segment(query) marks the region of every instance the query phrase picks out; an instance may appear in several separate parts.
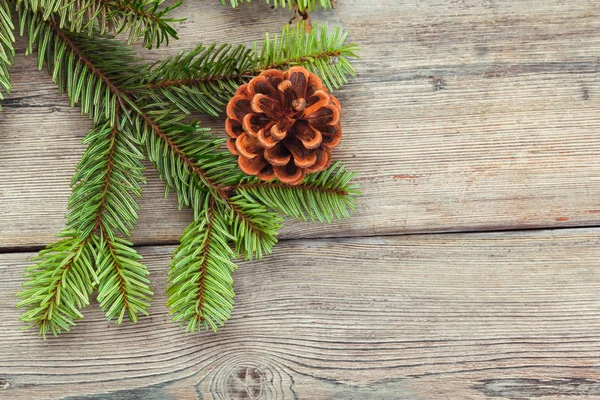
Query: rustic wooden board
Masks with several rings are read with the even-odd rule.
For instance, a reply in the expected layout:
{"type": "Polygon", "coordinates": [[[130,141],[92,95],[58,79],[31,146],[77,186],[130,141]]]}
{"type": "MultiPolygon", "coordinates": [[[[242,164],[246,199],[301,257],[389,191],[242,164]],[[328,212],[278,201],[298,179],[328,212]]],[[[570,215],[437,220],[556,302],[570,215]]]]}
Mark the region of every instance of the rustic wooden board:
{"type": "Polygon", "coordinates": [[[471,234],[414,235],[409,236],[285,241],[263,262],[243,263],[235,275],[236,307],[228,324],[218,333],[185,334],[172,323],[165,307],[164,282],[171,247],[142,247],[156,294],[150,316],[135,324],[114,325],[105,321],[95,303],[85,310],[86,319],[71,332],[44,342],[32,331],[21,332],[14,297],[22,281],[22,270],[31,254],[17,253],[0,256],[0,398],[23,400],[48,398],[121,400],[214,399],[296,398],[301,399],[481,399],[493,397],[511,399],[600,398],[599,352],[600,348],[600,269],[600,229],[471,234]]]}
{"type": "MultiPolygon", "coordinates": [[[[600,134],[600,74],[600,10],[594,2],[553,0],[511,1],[447,1],[343,0],[334,11],[318,13],[313,19],[344,26],[362,49],[362,58],[355,63],[359,76],[338,93],[344,106],[345,139],[334,155],[360,174],[358,181],[364,194],[352,219],[328,225],[289,223],[282,233],[283,238],[341,236],[597,225],[600,221],[600,134]]],[[[5,112],[0,118],[0,247],[10,248],[45,245],[61,229],[69,191],[69,179],[83,148],[79,143],[91,124],[61,98],[43,72],[33,72],[34,62],[18,57],[19,64],[12,69],[16,91],[5,103],[5,112]]],[[[178,14],[191,17],[179,27],[181,39],[167,49],[159,49],[154,58],[193,46],[197,41],[244,43],[261,37],[265,31],[277,32],[290,16],[286,10],[273,10],[258,1],[227,13],[216,1],[186,2],[178,14]]],[[[163,188],[151,170],[136,240],[140,244],[173,243],[189,220],[190,214],[177,212],[175,198],[161,199],[163,188]]],[[[208,119],[204,122],[222,135],[222,119],[208,119]]]]}
{"type": "MultiPolygon", "coordinates": [[[[84,148],[79,143],[92,124],[60,96],[44,72],[36,72],[33,60],[20,56],[12,72],[16,90],[4,103],[0,121],[0,332],[0,399],[134,400],[279,398],[383,400],[402,399],[600,399],[600,302],[597,295],[600,284],[600,229],[588,228],[520,232],[358,237],[423,232],[466,231],[599,225],[600,219],[600,112],[600,9],[591,1],[532,0],[527,2],[503,0],[445,1],[343,0],[334,11],[317,13],[312,19],[343,26],[360,45],[362,58],[355,63],[359,76],[337,93],[344,106],[345,139],[334,155],[360,174],[358,181],[364,194],[352,219],[325,225],[290,222],[281,234],[285,240],[262,262],[243,263],[235,276],[237,296],[233,318],[218,334],[185,335],[170,319],[165,306],[165,279],[171,246],[190,219],[189,211],[178,212],[174,197],[162,198],[163,186],[150,169],[136,241],[148,263],[156,296],[150,314],[136,325],[115,326],[105,320],[94,302],[73,332],[43,343],[32,331],[21,331],[15,304],[24,269],[33,253],[14,252],[46,244],[64,224],[70,177],[84,148]]],[[[177,13],[190,18],[178,27],[182,39],[154,53],[140,52],[145,57],[157,58],[193,47],[198,41],[244,43],[278,31],[289,18],[287,10],[273,10],[258,1],[229,12],[214,1],[186,1],[177,13]]],[[[223,120],[206,118],[202,121],[221,135],[223,120]]]]}

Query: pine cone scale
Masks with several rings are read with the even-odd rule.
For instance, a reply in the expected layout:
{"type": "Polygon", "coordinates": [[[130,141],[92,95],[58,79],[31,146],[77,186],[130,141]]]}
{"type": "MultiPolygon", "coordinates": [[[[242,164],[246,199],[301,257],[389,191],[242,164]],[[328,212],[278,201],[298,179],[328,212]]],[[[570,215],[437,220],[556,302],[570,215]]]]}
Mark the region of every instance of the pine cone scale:
{"type": "Polygon", "coordinates": [[[275,176],[272,165],[268,163],[262,155],[252,158],[238,157],[238,165],[242,171],[250,175],[254,175],[258,177],[263,180],[269,180],[274,178],[275,176]]]}
{"type": "Polygon", "coordinates": [[[284,144],[283,142],[279,142],[273,147],[265,150],[264,155],[265,159],[273,166],[284,166],[288,164],[292,155],[289,150],[284,144]]]}
{"type": "Polygon", "coordinates": [[[250,82],[248,87],[248,91],[251,95],[262,94],[274,99],[279,99],[279,94],[275,86],[274,88],[273,86],[268,78],[262,75],[259,75],[250,82]]]}
{"type": "Polygon", "coordinates": [[[309,73],[306,69],[299,67],[292,67],[288,72],[289,80],[291,84],[295,91],[298,98],[305,98],[307,90],[307,84],[309,80],[309,73]]]}
{"type": "Polygon", "coordinates": [[[276,125],[276,129],[272,129],[272,135],[280,140],[281,140],[286,137],[286,132],[292,128],[296,122],[296,120],[292,118],[286,116],[280,120],[279,121],[276,125]]]}
{"type": "Polygon", "coordinates": [[[255,114],[249,113],[243,117],[242,124],[242,128],[244,132],[253,137],[257,137],[260,129],[264,129],[266,125],[271,121],[261,117],[255,114]]]}
{"type": "Polygon", "coordinates": [[[331,153],[327,150],[321,150],[316,152],[316,159],[315,163],[311,166],[306,168],[306,173],[313,173],[321,171],[326,168],[331,164],[331,153]]]}
{"type": "Polygon", "coordinates": [[[296,133],[296,137],[300,140],[306,149],[313,149],[317,148],[321,145],[322,141],[322,136],[320,131],[314,128],[310,125],[304,121],[298,121],[295,126],[296,133]]]}
{"type": "Polygon", "coordinates": [[[317,111],[321,108],[327,106],[330,100],[330,95],[322,90],[318,90],[310,97],[306,101],[306,107],[304,110],[304,115],[311,115],[317,111]]]}
{"type": "Polygon", "coordinates": [[[244,116],[252,111],[251,106],[250,100],[246,98],[241,95],[237,95],[232,98],[227,107],[226,112],[228,117],[237,121],[241,123],[244,116]]]}
{"type": "Polygon", "coordinates": [[[263,146],[266,149],[270,148],[274,146],[278,143],[280,139],[276,138],[273,134],[272,136],[272,131],[275,126],[274,124],[270,127],[266,127],[262,129],[258,132],[257,138],[258,140],[263,146]]]}
{"type": "Polygon", "coordinates": [[[274,99],[268,96],[261,93],[258,93],[253,96],[251,103],[251,110],[258,114],[262,113],[271,119],[276,121],[281,119],[285,117],[286,115],[285,111],[278,99],[274,99]]]}
{"type": "Polygon", "coordinates": [[[281,181],[288,184],[292,185],[296,185],[302,182],[304,178],[306,172],[302,169],[297,167],[294,163],[289,163],[284,166],[273,166],[274,173],[277,178],[281,181]]]}
{"type": "Polygon", "coordinates": [[[323,107],[306,117],[304,119],[314,126],[325,125],[336,125],[339,121],[340,118],[339,111],[334,105],[328,105],[323,107]]]}
{"type": "Polygon", "coordinates": [[[342,137],[341,132],[341,127],[339,123],[332,126],[323,125],[321,130],[317,125],[317,128],[322,135],[322,146],[329,149],[332,149],[337,146],[340,142],[342,137]]]}
{"type": "Polygon", "coordinates": [[[298,138],[293,136],[291,136],[285,140],[285,144],[293,156],[296,166],[304,168],[312,166],[316,160],[316,151],[312,151],[306,148],[298,138]],[[315,156],[313,159],[313,155],[315,156]]]}
{"type": "Polygon", "coordinates": [[[237,139],[235,143],[236,149],[239,154],[244,157],[249,158],[253,158],[262,154],[263,149],[260,145],[257,140],[247,135],[244,131],[237,139]]]}
{"type": "Polygon", "coordinates": [[[329,93],[317,76],[300,67],[292,67],[289,71],[267,70],[246,84],[239,87],[227,107],[227,119],[225,127],[229,138],[227,145],[231,152],[238,156],[238,165],[245,173],[256,176],[264,180],[276,178],[285,183],[293,185],[298,184],[303,180],[306,173],[320,172],[331,164],[331,150],[340,143],[342,132],[339,122],[341,110],[338,100],[329,93]]]}

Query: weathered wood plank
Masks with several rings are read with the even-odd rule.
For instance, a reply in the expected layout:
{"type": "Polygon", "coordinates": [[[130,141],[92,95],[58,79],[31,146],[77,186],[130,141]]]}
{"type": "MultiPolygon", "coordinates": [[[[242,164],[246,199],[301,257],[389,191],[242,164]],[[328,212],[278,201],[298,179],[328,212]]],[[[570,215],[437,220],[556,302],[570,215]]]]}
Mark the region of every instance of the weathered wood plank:
{"type": "Polygon", "coordinates": [[[0,397],[13,399],[52,398],[85,399],[244,399],[259,398],[342,399],[417,399],[551,398],[588,399],[600,397],[600,301],[597,295],[600,284],[600,229],[581,229],[484,234],[462,234],[285,241],[263,262],[243,263],[235,276],[236,306],[231,321],[217,334],[186,335],[171,322],[165,307],[164,284],[170,247],[147,247],[140,249],[152,273],[151,278],[156,294],[150,316],[133,325],[114,326],[104,320],[95,303],[85,311],[86,319],[71,333],[43,343],[32,331],[21,332],[14,296],[19,289],[22,272],[30,254],[0,254],[0,397]]]}
{"type": "MultiPolygon", "coordinates": [[[[453,2],[431,0],[415,2],[345,0],[334,11],[319,13],[314,19],[343,25],[360,45],[362,58],[355,63],[359,76],[338,93],[344,105],[345,138],[335,155],[361,174],[358,179],[364,194],[352,219],[329,225],[290,223],[281,234],[286,238],[388,234],[412,232],[461,231],[556,226],[597,225],[600,221],[600,165],[597,161],[600,153],[600,94],[600,10],[590,1],[571,2],[539,0],[524,2],[499,1],[453,2]]],[[[43,73],[32,73],[33,62],[20,59],[13,71],[16,92],[8,99],[0,124],[0,247],[40,245],[49,242],[63,224],[70,175],[83,149],[79,142],[91,124],[58,95],[43,73]]],[[[191,47],[199,40],[242,42],[261,37],[264,31],[276,32],[288,18],[287,10],[272,11],[258,2],[228,12],[215,2],[186,2],[179,12],[191,18],[180,26],[181,39],[159,55],[191,47]]],[[[189,213],[177,213],[174,198],[161,199],[162,186],[151,171],[140,224],[134,238],[137,243],[173,243],[189,219],[189,213]]],[[[205,121],[221,135],[222,119],[205,121]]]]}

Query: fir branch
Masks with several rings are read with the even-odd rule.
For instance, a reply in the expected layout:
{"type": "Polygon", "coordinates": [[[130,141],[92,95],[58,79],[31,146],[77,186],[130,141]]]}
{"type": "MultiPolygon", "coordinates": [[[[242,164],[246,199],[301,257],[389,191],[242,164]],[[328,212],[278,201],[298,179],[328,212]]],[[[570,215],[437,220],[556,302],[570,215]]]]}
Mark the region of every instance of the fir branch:
{"type": "Polygon", "coordinates": [[[140,90],[146,90],[154,102],[169,101],[185,112],[201,111],[216,116],[235,92],[237,87],[267,69],[286,69],[294,65],[301,65],[322,78],[324,83],[329,89],[338,88],[347,82],[347,76],[353,76],[355,72],[348,59],[356,56],[357,45],[346,43],[347,34],[338,28],[329,33],[324,25],[309,32],[301,24],[295,27],[285,26],[280,36],[276,34],[272,39],[267,35],[259,51],[256,42],[253,50],[240,46],[200,46],[187,53],[183,52],[162,62],[151,65],[143,72],[144,78],[140,90]]]}
{"type": "Polygon", "coordinates": [[[125,102],[122,91],[118,87],[136,78],[139,71],[134,53],[131,47],[114,40],[103,40],[65,32],[52,18],[43,19],[41,14],[28,11],[21,11],[20,16],[21,35],[27,27],[28,39],[27,55],[33,52],[34,45],[37,45],[37,57],[39,70],[45,62],[49,72],[61,91],[67,92],[73,106],[79,103],[82,113],[87,113],[97,122],[102,119],[108,119],[112,125],[116,125],[117,109],[122,109],[125,102]]]}
{"type": "Polygon", "coordinates": [[[307,176],[301,184],[293,186],[278,182],[268,182],[257,181],[238,185],[225,189],[238,193],[250,202],[262,204],[271,209],[297,219],[324,222],[330,222],[335,218],[349,218],[349,213],[355,209],[354,202],[359,193],[355,184],[350,183],[356,174],[345,171],[341,163],[337,162],[328,169],[322,172],[307,176]]]}
{"type": "MultiPolygon", "coordinates": [[[[30,50],[36,38],[38,45],[38,60],[50,59],[48,42],[53,38],[54,46],[60,48],[59,55],[67,52],[70,56],[66,65],[61,58],[52,61],[54,76],[67,75],[66,91],[74,104],[81,98],[83,112],[88,112],[96,119],[110,116],[113,126],[117,118],[116,113],[110,111],[120,107],[126,112],[137,141],[144,142],[149,157],[169,186],[177,192],[180,204],[190,206],[197,214],[207,192],[225,205],[234,213],[236,221],[244,221],[242,233],[252,233],[256,238],[262,233],[269,244],[271,234],[259,225],[254,225],[251,216],[244,214],[243,208],[236,206],[221,187],[236,184],[245,177],[235,166],[233,155],[217,149],[222,142],[211,137],[193,134],[202,132],[196,124],[186,125],[178,122],[186,116],[173,115],[168,110],[160,109],[161,104],[154,104],[150,107],[140,103],[120,85],[125,86],[133,80],[132,76],[136,64],[129,47],[121,45],[118,52],[113,53],[117,59],[110,57],[100,60],[96,58],[97,50],[118,41],[105,38],[91,38],[62,31],[52,19],[44,20],[34,16],[27,19],[42,25],[29,35],[30,50]],[[95,90],[82,90],[73,87],[81,86],[84,78],[89,77],[89,81],[94,82],[95,90]],[[109,67],[105,70],[99,67],[105,63],[109,67]]],[[[273,245],[267,245],[255,249],[257,257],[273,245]]],[[[251,253],[245,253],[245,257],[251,257],[251,253]]]]}
{"type": "Polygon", "coordinates": [[[131,247],[131,243],[117,236],[119,233],[128,236],[137,222],[139,207],[134,197],[141,197],[141,185],[146,182],[142,172],[144,168],[141,162],[143,158],[132,133],[124,126],[118,126],[105,122],[94,127],[84,140],[88,147],[73,178],[74,186],[69,200],[68,227],[77,230],[82,237],[88,237],[98,230],[100,235],[93,235],[93,249],[95,253],[95,265],[99,275],[98,300],[108,320],[116,318],[116,323],[120,325],[126,313],[131,322],[137,322],[139,313],[146,315],[152,293],[148,285],[147,267],[137,261],[141,258],[131,247]]]}
{"type": "Polygon", "coordinates": [[[146,149],[149,159],[154,163],[164,181],[178,194],[179,204],[189,206],[193,209],[195,218],[204,211],[204,205],[208,198],[222,205],[231,213],[230,224],[237,246],[238,253],[249,259],[270,253],[275,242],[279,221],[276,215],[267,212],[265,208],[245,203],[242,199],[232,198],[223,188],[238,183],[246,179],[245,175],[236,168],[235,158],[229,153],[219,149],[222,141],[208,135],[196,125],[184,125],[177,122],[157,124],[149,114],[141,113],[142,137],[146,137],[146,149]]]}
{"type": "MultiPolygon", "coordinates": [[[[72,232],[72,240],[84,244],[93,255],[86,258],[86,267],[93,271],[93,264],[100,275],[93,280],[99,284],[98,300],[108,319],[117,318],[116,323],[120,323],[126,313],[132,322],[137,322],[137,314],[146,314],[152,292],[147,284],[147,267],[137,261],[141,257],[130,247],[130,243],[115,235],[119,231],[127,235],[137,221],[137,212],[139,207],[132,195],[141,196],[141,185],[144,181],[142,174],[143,167],[139,161],[142,157],[130,133],[119,129],[106,122],[94,127],[84,141],[89,144],[75,174],[73,192],[69,199],[68,232],[72,232]]],[[[33,268],[43,270],[45,274],[61,275],[63,267],[62,257],[67,257],[69,249],[57,245],[53,260],[58,262],[42,262],[33,268]]],[[[60,295],[56,295],[57,308],[63,306],[73,310],[72,299],[62,296],[67,305],[60,302],[60,295]]],[[[63,317],[68,325],[74,325],[74,319],[80,318],[80,314],[72,314],[63,317]]],[[[40,333],[45,336],[48,323],[40,323],[40,333]]],[[[23,297],[30,295],[30,291],[25,290],[19,295],[23,297]]],[[[39,277],[29,274],[30,281],[26,286],[39,277]]],[[[95,283],[88,287],[88,295],[94,289],[95,283]]],[[[54,334],[60,333],[60,329],[53,329],[49,324],[54,334]]],[[[84,281],[90,283],[89,279],[79,278],[78,282],[84,281]]],[[[24,320],[29,319],[29,313],[24,313],[24,320]]]]}
{"type": "Polygon", "coordinates": [[[177,32],[168,24],[182,20],[170,18],[168,14],[180,5],[181,1],[167,7],[159,8],[165,0],[17,0],[27,9],[41,13],[43,19],[53,18],[53,14],[57,14],[60,27],[73,32],[86,32],[88,36],[94,35],[98,30],[100,34],[111,33],[117,34],[127,32],[129,44],[143,37],[143,45],[148,48],[154,46],[158,47],[162,44],[168,44],[170,38],[177,39],[177,32]]]}
{"type": "Polygon", "coordinates": [[[140,113],[138,128],[145,139],[145,147],[149,158],[153,163],[169,187],[177,193],[180,207],[185,205],[190,207],[197,213],[202,211],[206,196],[210,194],[220,202],[228,203],[228,195],[220,189],[220,183],[225,185],[239,182],[244,176],[235,166],[235,160],[232,155],[218,149],[224,141],[207,134],[207,130],[202,128],[196,123],[184,124],[179,121],[185,116],[180,116],[174,120],[157,123],[153,117],[155,113],[151,111],[140,113]]]}
{"type": "Polygon", "coordinates": [[[277,243],[278,231],[283,221],[276,213],[269,212],[265,206],[257,202],[253,199],[241,196],[232,197],[229,203],[231,211],[229,216],[231,233],[235,239],[236,250],[238,254],[248,260],[255,258],[260,259],[266,254],[271,254],[273,246],[277,243]]]}
{"type": "Polygon", "coordinates": [[[120,324],[126,314],[131,322],[137,322],[139,314],[148,315],[147,309],[150,305],[150,301],[153,294],[149,286],[150,282],[147,277],[149,273],[146,266],[138,261],[142,258],[132,247],[132,243],[118,237],[110,238],[101,230],[101,236],[94,236],[95,261],[99,282],[97,299],[108,320],[116,318],[115,324],[120,324]]]}
{"type": "Polygon", "coordinates": [[[121,127],[105,122],[94,127],[83,141],[88,147],[79,164],[73,179],[73,189],[69,201],[69,212],[67,216],[67,229],[77,230],[81,237],[86,237],[99,228],[112,240],[119,234],[129,236],[138,219],[139,207],[135,198],[140,198],[145,179],[142,173],[144,167],[141,162],[143,156],[133,135],[126,127],[121,127]]]}
{"type": "Polygon", "coordinates": [[[186,330],[192,332],[202,327],[216,331],[230,316],[233,305],[234,294],[232,285],[233,281],[231,274],[238,267],[230,260],[236,256],[227,243],[227,239],[231,239],[226,222],[223,217],[224,210],[211,200],[207,200],[203,211],[186,229],[180,240],[180,244],[174,252],[169,272],[169,286],[167,290],[168,305],[171,309],[170,314],[174,314],[174,321],[178,321],[186,330]]]}
{"type": "Polygon", "coordinates": [[[214,44],[207,47],[200,45],[190,52],[182,52],[178,55],[151,66],[143,73],[143,83],[142,90],[147,90],[153,101],[159,102],[165,99],[176,105],[180,109],[187,114],[199,110],[216,117],[240,84],[252,76],[256,71],[254,59],[251,50],[241,45],[236,47],[225,45],[218,47],[214,44]]]}
{"type": "MultiPolygon", "coordinates": [[[[333,8],[331,0],[266,0],[267,5],[272,3],[274,8],[281,7],[285,7],[287,6],[290,10],[296,7],[301,11],[305,11],[310,12],[314,11],[317,7],[317,5],[324,9],[331,9],[333,8]]],[[[237,8],[240,4],[245,2],[249,3],[253,0],[228,0],[233,8],[237,8]]],[[[221,2],[224,6],[226,4],[226,0],[221,0],[221,2]]]]}
{"type": "MultiPolygon", "coordinates": [[[[140,288],[133,288],[134,293],[128,295],[129,285],[120,285],[118,295],[108,290],[114,276],[121,277],[120,273],[126,260],[135,260],[134,252],[119,254],[114,250],[117,245],[124,246],[117,234],[129,235],[137,220],[139,207],[133,196],[140,197],[143,167],[140,161],[143,157],[128,120],[129,110],[122,110],[125,117],[121,118],[122,106],[127,103],[118,86],[127,82],[134,72],[135,62],[132,51],[128,46],[64,32],[52,18],[45,20],[35,13],[24,11],[21,15],[21,26],[29,26],[29,52],[33,51],[33,44],[37,43],[39,68],[45,60],[54,79],[69,96],[73,104],[80,102],[83,113],[87,112],[98,122],[83,142],[89,144],[73,179],[73,192],[69,200],[68,229],[76,231],[78,236],[86,242],[95,237],[94,233],[99,230],[101,241],[93,240],[97,266],[104,271],[99,297],[103,309],[109,319],[118,316],[117,323],[121,321],[126,312],[132,321],[137,320],[137,313],[146,313],[148,293],[142,292],[135,297],[140,288]],[[102,53],[114,54],[114,59],[101,57],[102,53]],[[133,297],[133,301],[123,302],[125,296],[133,297]]],[[[145,266],[138,264],[135,271],[146,271],[145,266]]],[[[141,273],[139,281],[145,279],[141,273]]]]}
{"type": "Polygon", "coordinates": [[[55,336],[63,331],[69,331],[71,326],[75,325],[74,321],[84,317],[78,310],[89,304],[89,296],[93,289],[94,283],[99,282],[93,267],[93,250],[90,238],[80,238],[75,231],[65,231],[57,236],[64,238],[50,245],[32,260],[39,262],[26,269],[27,282],[23,284],[24,289],[16,295],[22,299],[16,307],[26,307],[27,311],[21,315],[20,319],[31,327],[38,327],[40,335],[45,338],[47,333],[52,332],[55,336]]]}
{"type": "Polygon", "coordinates": [[[308,33],[303,23],[295,27],[285,26],[280,36],[276,35],[271,40],[267,34],[258,59],[265,69],[273,68],[286,69],[294,65],[300,65],[319,76],[330,90],[339,88],[347,82],[347,76],[354,76],[355,72],[347,58],[357,58],[358,45],[354,44],[346,44],[347,32],[343,31],[338,26],[329,34],[324,23],[320,27],[316,26],[308,33]]]}
{"type": "MultiPolygon", "coordinates": [[[[199,180],[202,186],[208,189],[218,188],[211,177],[198,166],[193,158],[212,157],[212,161],[220,161],[220,165],[215,166],[215,173],[224,185],[231,184],[244,176],[232,166],[224,170],[223,165],[231,164],[232,156],[224,152],[214,152],[222,143],[212,137],[193,135],[203,132],[196,124],[187,125],[178,122],[186,116],[178,116],[162,109],[159,104],[152,104],[153,108],[139,102],[128,90],[127,85],[138,76],[137,64],[131,48],[109,38],[92,38],[64,32],[52,19],[44,20],[31,13],[23,13],[22,26],[30,26],[28,53],[33,51],[33,44],[37,43],[39,68],[47,59],[55,81],[64,88],[73,105],[80,102],[83,110],[96,120],[103,118],[110,118],[110,124],[114,126],[119,118],[115,110],[120,109],[126,114],[131,130],[135,132],[136,138],[150,145],[157,145],[154,150],[161,146],[172,152],[172,157],[181,161],[180,168],[189,168],[199,180]],[[159,142],[148,142],[150,136],[158,138],[159,142]],[[83,90],[84,82],[91,87],[83,90]],[[106,48],[115,48],[109,53],[106,48]],[[104,54],[102,59],[98,56],[104,54]]],[[[180,171],[171,168],[167,165],[164,177],[177,176],[180,171]]],[[[163,152],[150,159],[158,164],[163,152]]],[[[188,198],[184,198],[181,204],[192,205],[188,198]]],[[[176,181],[168,181],[169,184],[177,188],[176,181]]]]}
{"type": "MultiPolygon", "coordinates": [[[[194,212],[194,221],[183,236],[173,266],[176,272],[171,284],[170,304],[176,316],[191,331],[203,326],[215,329],[229,317],[233,298],[230,273],[236,267],[230,261],[237,253],[247,259],[258,258],[272,250],[281,220],[273,211],[281,212],[297,217],[324,220],[346,215],[353,202],[347,198],[355,195],[354,187],[347,182],[352,176],[334,169],[309,179],[298,190],[276,183],[260,183],[246,176],[236,167],[235,159],[230,153],[219,149],[224,140],[214,138],[196,124],[183,122],[187,115],[180,112],[166,99],[149,96],[147,91],[140,91],[140,70],[131,47],[106,37],[92,37],[62,30],[52,16],[45,20],[36,12],[26,11],[20,15],[22,29],[27,26],[29,34],[28,53],[37,45],[39,67],[46,61],[53,78],[70,97],[72,104],[81,103],[83,112],[89,113],[97,124],[86,140],[89,146],[74,178],[75,187],[70,202],[69,227],[79,242],[90,244],[100,276],[99,300],[106,315],[120,322],[126,313],[132,321],[145,312],[152,293],[147,285],[146,268],[137,262],[139,255],[118,235],[128,235],[137,220],[137,205],[133,196],[139,196],[143,179],[139,162],[142,154],[137,147],[141,145],[169,187],[177,192],[180,206],[190,206],[194,212]],[[191,276],[201,286],[195,288],[183,280],[191,276]],[[228,241],[235,242],[235,253],[229,246],[228,241]]],[[[200,51],[186,60],[201,67],[231,58],[231,54],[247,54],[242,51],[213,49],[207,52],[200,51]],[[195,61],[197,57],[204,57],[206,61],[195,61]]],[[[281,48],[277,45],[263,50],[265,67],[273,67],[281,48]]],[[[46,273],[55,275],[61,271],[62,264],[53,263],[46,273]]],[[[58,247],[55,259],[68,256],[68,249],[58,247]]],[[[301,54],[292,44],[288,46],[290,56],[301,54]]],[[[297,57],[278,61],[282,63],[305,60],[297,57]]],[[[246,66],[245,61],[236,60],[237,64],[246,66]]],[[[208,74],[206,82],[217,76],[208,74]]],[[[217,78],[214,84],[223,84],[217,78]]],[[[309,53],[299,57],[311,57],[309,53]]]]}
{"type": "MultiPolygon", "coordinates": [[[[10,94],[11,84],[8,70],[8,66],[13,65],[15,52],[13,43],[15,39],[13,34],[14,28],[12,20],[11,6],[7,0],[0,0],[0,87],[6,94],[10,94]]],[[[4,93],[0,92],[0,100],[4,100],[4,93]]]]}

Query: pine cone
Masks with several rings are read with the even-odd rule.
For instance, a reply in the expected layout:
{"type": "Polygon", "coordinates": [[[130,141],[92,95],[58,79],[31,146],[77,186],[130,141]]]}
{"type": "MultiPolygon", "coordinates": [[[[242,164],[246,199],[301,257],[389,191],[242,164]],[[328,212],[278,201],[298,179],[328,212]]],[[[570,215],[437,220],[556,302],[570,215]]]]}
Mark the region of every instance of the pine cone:
{"type": "Polygon", "coordinates": [[[267,70],[238,88],[235,95],[227,105],[226,131],[229,137],[227,144],[230,151],[238,156],[238,163],[241,170],[247,174],[256,176],[262,180],[269,180],[276,177],[282,182],[292,185],[301,183],[306,173],[312,173],[324,170],[331,164],[331,150],[339,144],[342,135],[340,123],[341,106],[339,102],[323,85],[319,78],[302,67],[292,67],[287,71],[267,70]]]}

